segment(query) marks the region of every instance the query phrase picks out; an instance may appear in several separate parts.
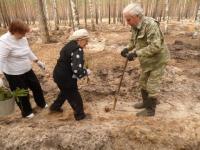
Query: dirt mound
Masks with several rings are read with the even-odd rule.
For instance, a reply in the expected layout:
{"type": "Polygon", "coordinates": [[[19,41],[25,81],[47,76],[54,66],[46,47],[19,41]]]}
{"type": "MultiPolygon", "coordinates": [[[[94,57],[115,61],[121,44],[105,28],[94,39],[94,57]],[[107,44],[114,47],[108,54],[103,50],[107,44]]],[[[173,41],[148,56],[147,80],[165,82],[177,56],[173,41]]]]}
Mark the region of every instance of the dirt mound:
{"type": "Polygon", "coordinates": [[[193,44],[179,40],[175,40],[173,44],[168,44],[168,48],[170,49],[172,56],[172,58],[185,60],[188,59],[194,59],[199,60],[200,56],[200,45],[193,44]]]}

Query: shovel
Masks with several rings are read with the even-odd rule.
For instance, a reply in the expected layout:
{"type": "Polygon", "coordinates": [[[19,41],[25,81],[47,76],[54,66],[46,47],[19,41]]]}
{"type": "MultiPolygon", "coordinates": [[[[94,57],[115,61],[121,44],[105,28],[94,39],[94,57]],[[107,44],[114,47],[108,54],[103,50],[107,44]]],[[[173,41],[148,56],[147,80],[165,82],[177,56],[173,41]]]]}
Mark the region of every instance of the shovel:
{"type": "Polygon", "coordinates": [[[122,76],[121,77],[119,85],[114,97],[114,101],[113,110],[115,110],[116,105],[117,101],[117,97],[120,91],[121,86],[124,75],[128,62],[128,59],[126,59],[125,64],[123,70],[122,76]]]}
{"type": "MultiPolygon", "coordinates": [[[[120,81],[117,91],[115,93],[114,97],[114,101],[113,110],[115,110],[116,105],[117,101],[117,97],[120,91],[121,86],[125,71],[128,63],[128,59],[126,59],[124,66],[122,75],[120,79],[120,81]]],[[[105,112],[110,112],[111,111],[111,107],[110,109],[107,105],[104,109],[105,112]]]]}

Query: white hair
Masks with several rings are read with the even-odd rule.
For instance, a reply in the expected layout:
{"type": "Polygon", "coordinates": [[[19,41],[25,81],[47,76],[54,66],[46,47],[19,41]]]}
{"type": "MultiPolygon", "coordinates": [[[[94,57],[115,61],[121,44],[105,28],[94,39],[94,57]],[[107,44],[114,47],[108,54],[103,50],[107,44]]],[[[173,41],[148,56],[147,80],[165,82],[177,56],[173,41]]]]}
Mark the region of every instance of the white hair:
{"type": "Polygon", "coordinates": [[[74,31],[72,35],[71,35],[69,39],[72,40],[82,39],[89,38],[89,34],[87,30],[85,29],[80,29],[75,31],[74,31]]]}
{"type": "Polygon", "coordinates": [[[132,3],[128,5],[123,9],[123,15],[126,16],[124,15],[129,15],[133,16],[136,15],[140,17],[144,16],[143,15],[143,10],[140,4],[141,3],[132,3]]]}

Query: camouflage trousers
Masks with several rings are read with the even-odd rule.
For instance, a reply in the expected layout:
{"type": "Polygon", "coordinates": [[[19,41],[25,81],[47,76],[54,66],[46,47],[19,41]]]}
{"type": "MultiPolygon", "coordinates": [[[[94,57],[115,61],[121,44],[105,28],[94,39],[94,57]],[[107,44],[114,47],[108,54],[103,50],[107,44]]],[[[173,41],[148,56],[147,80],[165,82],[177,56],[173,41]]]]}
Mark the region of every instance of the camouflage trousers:
{"type": "Polygon", "coordinates": [[[161,66],[160,67],[150,71],[146,72],[143,70],[142,70],[139,81],[140,88],[141,88],[147,91],[149,95],[149,97],[155,97],[155,99],[160,91],[160,89],[162,77],[164,75],[164,71],[166,67],[166,65],[163,65],[161,66]]]}

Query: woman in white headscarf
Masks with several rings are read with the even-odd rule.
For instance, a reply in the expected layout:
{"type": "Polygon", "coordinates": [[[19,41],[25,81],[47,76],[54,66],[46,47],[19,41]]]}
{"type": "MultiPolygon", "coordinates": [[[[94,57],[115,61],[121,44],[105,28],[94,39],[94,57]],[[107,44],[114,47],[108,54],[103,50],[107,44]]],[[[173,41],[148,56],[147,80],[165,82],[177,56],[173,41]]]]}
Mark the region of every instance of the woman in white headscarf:
{"type": "Polygon", "coordinates": [[[78,90],[77,81],[77,79],[81,79],[81,78],[90,74],[92,72],[88,69],[84,68],[84,55],[83,48],[87,45],[89,36],[88,32],[84,29],[80,29],[80,30],[75,31],[70,38],[70,41],[62,48],[60,52],[60,56],[54,69],[53,76],[55,82],[60,90],[60,92],[57,98],[54,102],[50,107],[50,111],[53,112],[63,112],[62,108],[61,107],[65,101],[67,99],[69,103],[74,111],[74,116],[77,121],[85,118],[86,115],[85,115],[83,107],[83,102],[80,94],[78,90]]]}

